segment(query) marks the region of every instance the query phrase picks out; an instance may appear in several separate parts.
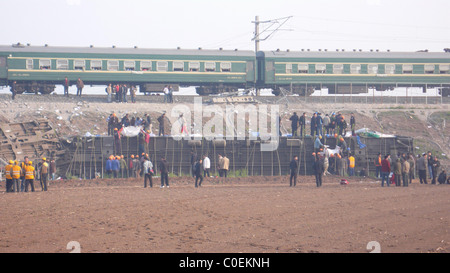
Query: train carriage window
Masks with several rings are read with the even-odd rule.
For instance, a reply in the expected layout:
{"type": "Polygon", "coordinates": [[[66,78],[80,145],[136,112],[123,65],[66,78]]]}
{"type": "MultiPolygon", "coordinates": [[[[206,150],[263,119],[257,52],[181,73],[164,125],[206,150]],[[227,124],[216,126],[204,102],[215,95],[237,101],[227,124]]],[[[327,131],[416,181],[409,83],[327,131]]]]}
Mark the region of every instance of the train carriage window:
{"type": "Polygon", "coordinates": [[[205,62],[205,71],[208,72],[215,72],[216,68],[216,63],[214,62],[205,62]]]}
{"type": "Polygon", "coordinates": [[[351,64],[350,67],[350,73],[353,74],[360,74],[361,72],[361,65],[359,64],[351,64]]]}
{"type": "Polygon", "coordinates": [[[224,72],[231,72],[231,62],[221,62],[220,65],[221,71],[224,72]]]}
{"type": "Polygon", "coordinates": [[[189,62],[189,71],[194,72],[198,72],[200,69],[200,62],[189,62]]]}
{"type": "Polygon", "coordinates": [[[309,69],[309,65],[307,64],[298,64],[298,73],[307,74],[309,69]]]}
{"type": "Polygon", "coordinates": [[[285,73],[287,74],[291,74],[292,72],[292,64],[290,63],[286,63],[285,73]]]}
{"type": "Polygon", "coordinates": [[[151,71],[152,69],[152,62],[150,61],[141,61],[140,66],[142,71],[151,71]]]}
{"type": "Polygon", "coordinates": [[[74,69],[77,70],[84,70],[85,68],[85,60],[74,60],[74,69]]]}
{"type": "Polygon", "coordinates": [[[158,61],[157,64],[157,71],[162,71],[160,72],[168,71],[168,62],[166,61],[158,61]]]}
{"type": "Polygon", "coordinates": [[[34,68],[34,64],[33,59],[27,59],[26,62],[26,69],[31,70],[34,68]]]}
{"type": "Polygon", "coordinates": [[[136,65],[135,61],[124,61],[124,69],[127,71],[134,71],[135,69],[135,65],[136,65]]]}
{"type": "Polygon", "coordinates": [[[102,70],[102,61],[100,60],[91,60],[90,64],[91,70],[102,70]]]}
{"type": "Polygon", "coordinates": [[[342,74],[344,69],[344,65],[342,64],[333,64],[333,74],[342,74]]]}
{"type": "Polygon", "coordinates": [[[433,64],[425,64],[424,67],[424,72],[427,74],[434,74],[435,69],[435,65],[433,64]]]}
{"type": "Polygon", "coordinates": [[[315,72],[318,74],[324,74],[326,71],[326,64],[316,64],[315,67],[315,72]]]}
{"type": "Polygon", "coordinates": [[[173,64],[173,71],[184,71],[184,62],[182,61],[174,61],[173,64]]]}
{"type": "Polygon", "coordinates": [[[442,74],[448,74],[450,71],[450,64],[440,64],[439,67],[439,73],[442,74]]]}
{"type": "Polygon", "coordinates": [[[385,74],[395,74],[395,64],[385,64],[385,74]]]}
{"type": "Polygon", "coordinates": [[[368,64],[368,74],[378,74],[378,64],[368,64]]]}
{"type": "Polygon", "coordinates": [[[56,59],[56,64],[57,70],[68,70],[69,68],[69,63],[67,59],[58,59],[57,61],[56,59]]]}
{"type": "Polygon", "coordinates": [[[110,71],[118,71],[119,69],[119,61],[117,60],[108,60],[107,63],[107,70],[110,71]]]}
{"type": "Polygon", "coordinates": [[[411,64],[403,64],[402,66],[402,70],[403,74],[412,74],[413,72],[413,65],[411,64]]]}
{"type": "Polygon", "coordinates": [[[51,69],[51,60],[49,59],[40,59],[39,62],[39,66],[41,70],[44,70],[51,69]]]}

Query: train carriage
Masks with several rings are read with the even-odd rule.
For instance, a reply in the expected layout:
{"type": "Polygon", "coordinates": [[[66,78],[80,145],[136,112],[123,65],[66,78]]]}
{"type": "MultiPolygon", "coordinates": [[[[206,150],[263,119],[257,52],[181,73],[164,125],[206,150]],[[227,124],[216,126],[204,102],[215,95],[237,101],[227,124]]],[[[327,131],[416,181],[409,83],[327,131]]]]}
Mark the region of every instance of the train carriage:
{"type": "Polygon", "coordinates": [[[0,79],[3,84],[17,81],[16,88],[17,93],[28,92],[52,93],[56,84],[62,84],[63,80],[67,76],[73,85],[79,77],[88,85],[106,85],[110,83],[126,83],[140,86],[140,92],[162,91],[161,85],[168,84],[186,86],[197,86],[197,92],[202,95],[215,94],[232,91],[242,88],[249,88],[254,87],[255,81],[256,56],[252,51],[226,50],[204,50],[200,48],[196,50],[168,49],[151,49],[129,48],[65,47],[33,46],[17,44],[12,46],[0,46],[0,79]]]}
{"type": "Polygon", "coordinates": [[[258,52],[257,56],[258,62],[258,83],[263,85],[267,88],[272,88],[275,94],[279,94],[282,88],[300,95],[310,95],[314,90],[328,88],[329,94],[348,94],[367,93],[370,87],[381,91],[388,90],[398,87],[416,87],[431,88],[438,87],[447,92],[450,87],[450,52],[405,52],[353,51],[302,51],[294,52],[277,50],[271,51],[258,52]]]}

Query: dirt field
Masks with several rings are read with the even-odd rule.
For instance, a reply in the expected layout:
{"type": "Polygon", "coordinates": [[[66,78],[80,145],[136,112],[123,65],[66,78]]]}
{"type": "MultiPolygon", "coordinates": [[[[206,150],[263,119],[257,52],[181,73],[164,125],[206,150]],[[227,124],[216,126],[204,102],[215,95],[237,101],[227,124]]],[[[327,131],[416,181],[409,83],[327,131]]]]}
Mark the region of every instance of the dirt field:
{"type": "Polygon", "coordinates": [[[72,241],[79,242],[81,253],[115,252],[128,253],[140,252],[151,253],[210,253],[214,252],[251,253],[298,253],[309,252],[368,253],[367,246],[370,241],[378,241],[381,252],[449,252],[450,185],[420,185],[416,180],[407,188],[399,187],[381,188],[378,180],[355,178],[349,179],[350,185],[339,185],[340,177],[327,176],[321,188],[317,188],[313,177],[299,177],[298,187],[289,187],[288,177],[228,178],[223,184],[217,179],[207,178],[201,188],[194,188],[192,178],[171,178],[170,188],[159,188],[160,179],[155,178],[153,188],[143,188],[142,180],[122,180],[60,181],[50,184],[49,192],[41,192],[39,185],[35,181],[36,193],[4,193],[4,182],[0,191],[0,252],[37,252],[68,253],[67,244],[72,241]]]}

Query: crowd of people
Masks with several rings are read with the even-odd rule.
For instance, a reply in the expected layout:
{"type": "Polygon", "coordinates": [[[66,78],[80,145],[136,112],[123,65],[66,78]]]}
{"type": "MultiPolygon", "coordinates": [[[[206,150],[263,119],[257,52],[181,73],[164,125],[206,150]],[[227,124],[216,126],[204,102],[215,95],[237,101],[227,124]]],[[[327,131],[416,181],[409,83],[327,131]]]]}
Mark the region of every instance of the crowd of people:
{"type": "MultiPolygon", "coordinates": [[[[345,136],[348,128],[348,124],[343,114],[340,112],[328,114],[325,114],[325,116],[318,112],[313,113],[309,120],[309,122],[305,112],[299,117],[295,111],[292,116],[288,119],[291,121],[291,131],[292,137],[305,137],[307,133],[306,128],[307,123],[311,124],[310,125],[310,136],[315,137],[315,136],[334,135],[345,136]]],[[[353,136],[355,134],[356,120],[354,114],[355,113],[351,113],[350,120],[350,128],[353,136]]],[[[281,116],[280,118],[280,124],[281,122],[281,116]]]]}
{"type": "MultiPolygon", "coordinates": [[[[144,178],[144,188],[148,187],[153,187],[153,176],[159,172],[161,180],[161,188],[169,187],[169,164],[163,155],[156,166],[150,159],[149,154],[143,153],[140,155],[130,155],[129,159],[121,155],[110,155],[106,161],[106,165],[105,166],[107,177],[114,178],[144,178]]],[[[201,187],[204,179],[211,177],[210,168],[211,170],[211,160],[206,154],[199,158],[193,150],[191,153],[191,174],[195,181],[195,187],[201,187]]],[[[226,179],[229,167],[229,159],[224,155],[218,154],[218,164],[217,166],[219,177],[226,179]]]]}
{"type": "Polygon", "coordinates": [[[7,165],[4,168],[4,173],[6,181],[6,192],[28,192],[30,187],[30,189],[33,193],[36,190],[34,184],[35,180],[39,180],[42,191],[47,191],[48,187],[48,180],[55,180],[56,170],[56,163],[54,158],[51,158],[49,162],[44,156],[36,165],[31,161],[27,155],[22,162],[15,160],[9,160],[7,165]]]}

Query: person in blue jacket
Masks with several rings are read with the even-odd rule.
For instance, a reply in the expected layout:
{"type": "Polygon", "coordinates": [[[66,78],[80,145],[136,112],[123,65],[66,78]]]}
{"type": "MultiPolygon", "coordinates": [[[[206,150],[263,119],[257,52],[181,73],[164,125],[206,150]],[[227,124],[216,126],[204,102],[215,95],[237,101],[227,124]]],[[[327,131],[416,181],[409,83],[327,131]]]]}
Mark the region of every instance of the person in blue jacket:
{"type": "Polygon", "coordinates": [[[105,165],[106,173],[109,175],[113,174],[112,173],[112,156],[110,156],[106,162],[106,167],[105,165]]]}

